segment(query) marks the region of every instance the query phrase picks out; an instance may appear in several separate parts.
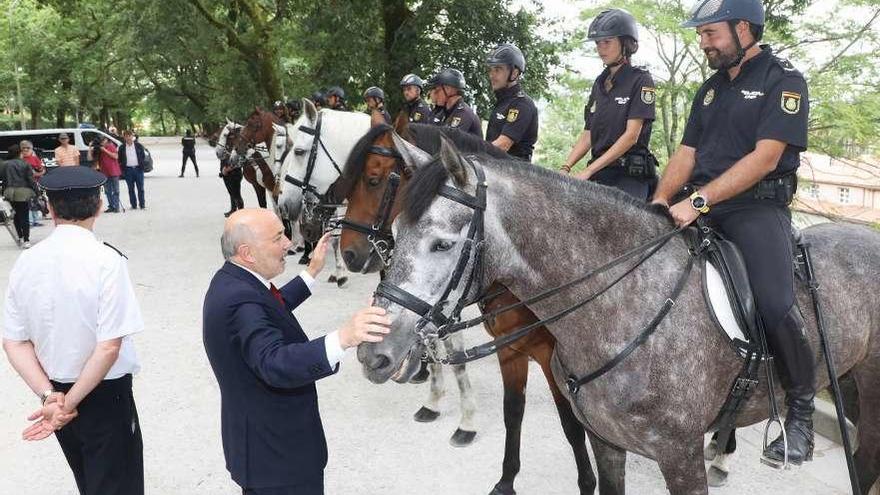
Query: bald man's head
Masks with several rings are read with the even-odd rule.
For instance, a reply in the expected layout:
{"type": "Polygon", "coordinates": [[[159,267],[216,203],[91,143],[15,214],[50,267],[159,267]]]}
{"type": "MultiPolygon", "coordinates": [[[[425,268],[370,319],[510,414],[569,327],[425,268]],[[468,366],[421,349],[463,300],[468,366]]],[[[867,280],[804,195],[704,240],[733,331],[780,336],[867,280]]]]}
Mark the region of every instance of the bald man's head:
{"type": "Polygon", "coordinates": [[[237,210],[226,220],[221,241],[221,249],[225,259],[236,263],[259,273],[267,279],[271,279],[284,271],[284,257],[291,243],[284,234],[283,225],[275,213],[270,210],[258,208],[237,210]]]}

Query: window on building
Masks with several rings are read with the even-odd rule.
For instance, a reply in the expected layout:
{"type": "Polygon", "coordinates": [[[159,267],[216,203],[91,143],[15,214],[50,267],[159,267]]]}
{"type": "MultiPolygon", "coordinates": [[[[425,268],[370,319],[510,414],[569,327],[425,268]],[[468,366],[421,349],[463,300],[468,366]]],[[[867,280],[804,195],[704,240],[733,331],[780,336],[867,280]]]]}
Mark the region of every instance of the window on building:
{"type": "Polygon", "coordinates": [[[815,183],[810,183],[807,190],[807,194],[809,198],[815,199],[819,199],[819,185],[815,183]]]}
{"type": "Polygon", "coordinates": [[[850,188],[846,187],[838,187],[839,195],[839,202],[842,204],[850,204],[850,188]]]}

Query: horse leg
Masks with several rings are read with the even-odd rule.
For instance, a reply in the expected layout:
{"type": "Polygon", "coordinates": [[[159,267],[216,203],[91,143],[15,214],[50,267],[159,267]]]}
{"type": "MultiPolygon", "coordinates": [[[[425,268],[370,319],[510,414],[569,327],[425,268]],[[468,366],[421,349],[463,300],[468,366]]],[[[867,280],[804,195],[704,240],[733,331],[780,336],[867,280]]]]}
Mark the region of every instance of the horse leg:
{"type": "Polygon", "coordinates": [[[256,184],[252,184],[254,188],[256,195],[259,207],[262,208],[267,208],[266,192],[263,187],[256,184]]]}
{"type": "Polygon", "coordinates": [[[587,432],[593,452],[596,464],[598,476],[599,492],[602,495],[623,495],[625,491],[626,451],[609,444],[588,430],[587,432]]]}
{"type": "MultiPolygon", "coordinates": [[[[529,353],[540,365],[547,381],[559,415],[564,434],[573,451],[578,473],[578,486],[580,495],[589,495],[594,493],[597,485],[596,477],[593,471],[588,450],[585,441],[586,434],[584,427],[578,420],[573,411],[569,402],[563,395],[556,384],[550,365],[550,361],[555,345],[555,341],[548,339],[542,342],[534,341],[528,348],[529,353]]],[[[615,483],[608,483],[602,494],[606,495],[610,493],[623,493],[623,486],[620,484],[620,491],[615,491],[615,483]]],[[[622,484],[624,471],[618,475],[622,484]]],[[[624,462],[621,466],[625,466],[625,451],[623,456],[624,462]]]]}
{"type": "Polygon", "coordinates": [[[718,433],[714,433],[711,441],[704,451],[704,459],[712,462],[707,473],[708,485],[711,487],[720,487],[726,485],[730,470],[729,461],[731,455],[736,451],[736,429],[733,429],[726,445],[724,449],[720,450],[718,448],[717,441],[718,433]]]}
{"type": "MultiPolygon", "coordinates": [[[[476,411],[476,407],[473,390],[464,364],[452,366],[453,372],[456,379],[459,390],[460,407],[461,415],[459,426],[450,439],[450,443],[456,447],[463,447],[471,444],[476,436],[476,429],[474,423],[474,418],[476,411]]],[[[463,336],[459,333],[453,335],[444,342],[448,352],[464,350],[463,336]]]]}
{"type": "Polygon", "coordinates": [[[520,469],[521,426],[524,413],[526,398],[525,393],[528,375],[528,356],[508,347],[498,351],[497,355],[500,362],[504,396],[503,403],[503,411],[506,436],[501,478],[494,487],[489,495],[512,495],[516,493],[513,486],[514,480],[520,469]]]}
{"type": "MultiPolygon", "coordinates": [[[[858,392],[859,411],[858,432],[858,449],[855,453],[854,460],[862,495],[868,495],[880,476],[880,419],[880,388],[876,387],[880,379],[880,367],[875,363],[869,363],[874,366],[869,368],[868,363],[864,363],[860,366],[857,366],[853,374],[856,380],[858,392]],[[858,369],[863,365],[865,369],[858,369]]],[[[880,482],[876,490],[880,493],[880,482]]]]}
{"type": "Polygon", "coordinates": [[[670,495],[708,495],[708,490],[706,472],[704,465],[703,444],[703,435],[690,439],[674,440],[668,450],[659,452],[656,458],[667,485],[670,495]]]}
{"type": "Polygon", "coordinates": [[[414,420],[418,422],[433,422],[440,416],[439,403],[441,399],[445,394],[444,378],[442,366],[437,364],[429,364],[430,372],[430,389],[428,399],[418,411],[414,415],[414,420]]]}

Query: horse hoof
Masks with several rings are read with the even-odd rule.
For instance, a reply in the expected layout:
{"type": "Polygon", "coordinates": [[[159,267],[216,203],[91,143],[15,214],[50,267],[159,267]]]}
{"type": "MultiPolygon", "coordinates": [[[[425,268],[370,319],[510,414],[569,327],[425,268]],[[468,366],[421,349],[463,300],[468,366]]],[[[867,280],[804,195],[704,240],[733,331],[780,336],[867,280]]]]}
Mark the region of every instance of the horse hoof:
{"type": "Polygon", "coordinates": [[[454,433],[450,439],[450,444],[455,447],[465,447],[471,444],[476,436],[477,432],[473,431],[469,431],[463,430],[459,428],[454,433]]]}
{"type": "Polygon", "coordinates": [[[337,279],[335,275],[330,275],[327,281],[329,283],[336,283],[337,281],[337,279]]]}
{"type": "Polygon", "coordinates": [[[718,453],[717,442],[716,440],[711,440],[704,450],[704,457],[705,461],[713,461],[718,453]]]}
{"type": "Polygon", "coordinates": [[[435,421],[440,415],[440,412],[432,410],[428,408],[423,406],[414,414],[414,420],[418,422],[426,423],[435,421]]]}
{"type": "Polygon", "coordinates": [[[342,288],[347,282],[348,281],[348,277],[341,277],[336,281],[338,288],[342,288]]]}
{"type": "Polygon", "coordinates": [[[512,485],[500,482],[499,482],[488,495],[516,495],[516,493],[512,486],[512,485]]]}
{"type": "Polygon", "coordinates": [[[710,466],[710,467],[707,473],[707,479],[709,487],[721,487],[726,485],[729,473],[720,469],[715,466],[710,466]]]}

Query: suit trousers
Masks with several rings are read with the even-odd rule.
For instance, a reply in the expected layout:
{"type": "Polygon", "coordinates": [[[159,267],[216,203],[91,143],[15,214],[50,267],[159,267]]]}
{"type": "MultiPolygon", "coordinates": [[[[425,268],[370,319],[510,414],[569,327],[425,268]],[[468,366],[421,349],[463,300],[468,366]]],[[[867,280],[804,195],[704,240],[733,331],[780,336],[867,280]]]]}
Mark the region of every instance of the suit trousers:
{"type": "Polygon", "coordinates": [[[320,481],[304,484],[288,486],[261,488],[242,488],[242,495],[324,495],[323,477],[320,481]]]}
{"type": "MultiPolygon", "coordinates": [[[[103,381],[79,404],[77,417],[55,434],[68,463],[72,470],[80,495],[144,495],[143,445],[140,426],[132,391],[132,375],[126,375],[121,378],[103,381]]],[[[54,389],[66,393],[74,384],[52,382],[54,389]]]]}

